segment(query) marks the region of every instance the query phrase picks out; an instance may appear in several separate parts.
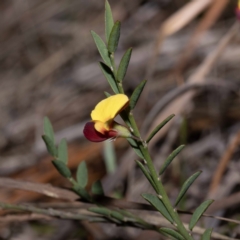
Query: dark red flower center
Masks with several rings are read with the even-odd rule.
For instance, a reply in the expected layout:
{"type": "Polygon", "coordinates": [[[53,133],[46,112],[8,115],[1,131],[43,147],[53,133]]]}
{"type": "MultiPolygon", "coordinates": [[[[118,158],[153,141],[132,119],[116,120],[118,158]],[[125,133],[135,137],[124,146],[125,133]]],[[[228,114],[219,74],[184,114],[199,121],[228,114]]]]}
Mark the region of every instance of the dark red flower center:
{"type": "Polygon", "coordinates": [[[94,127],[94,122],[87,122],[84,128],[83,132],[85,137],[89,140],[93,142],[98,142],[105,141],[105,140],[117,137],[118,133],[114,130],[110,130],[103,133],[105,134],[103,134],[97,131],[96,130],[94,127]]]}

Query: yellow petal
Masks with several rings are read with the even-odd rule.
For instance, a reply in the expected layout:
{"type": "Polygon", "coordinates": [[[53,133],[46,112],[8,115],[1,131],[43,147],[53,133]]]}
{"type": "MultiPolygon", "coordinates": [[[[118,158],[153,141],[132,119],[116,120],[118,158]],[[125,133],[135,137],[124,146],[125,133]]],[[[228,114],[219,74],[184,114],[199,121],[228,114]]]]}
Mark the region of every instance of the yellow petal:
{"type": "Polygon", "coordinates": [[[95,130],[96,130],[101,133],[103,134],[110,129],[106,128],[105,124],[99,121],[96,121],[94,124],[94,126],[95,130]]]}
{"type": "Polygon", "coordinates": [[[91,117],[93,121],[99,121],[103,123],[105,123],[110,120],[114,119],[115,117],[123,108],[129,101],[128,97],[126,95],[122,94],[116,94],[105,99],[98,103],[93,111],[92,110],[91,117]]]}

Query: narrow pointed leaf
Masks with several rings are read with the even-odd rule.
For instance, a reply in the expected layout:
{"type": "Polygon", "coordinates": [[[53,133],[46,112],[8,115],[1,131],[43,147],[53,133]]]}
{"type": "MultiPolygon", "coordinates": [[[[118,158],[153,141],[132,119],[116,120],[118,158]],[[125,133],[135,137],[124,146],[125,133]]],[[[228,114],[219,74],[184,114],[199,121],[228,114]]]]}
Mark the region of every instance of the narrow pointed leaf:
{"type": "Polygon", "coordinates": [[[171,115],[161,122],[150,134],[146,141],[147,143],[151,141],[150,140],[155,136],[155,134],[159,133],[157,132],[163,128],[161,127],[164,127],[175,115],[173,114],[171,115]]]}
{"type": "Polygon", "coordinates": [[[126,219],[127,217],[127,221],[134,222],[138,222],[147,224],[146,223],[146,222],[140,218],[129,212],[125,210],[119,209],[118,212],[122,214],[126,219]]]}
{"type": "Polygon", "coordinates": [[[212,229],[206,229],[201,238],[201,240],[211,240],[211,237],[212,229]]]}
{"type": "Polygon", "coordinates": [[[53,143],[54,144],[55,144],[54,135],[54,133],[52,125],[48,117],[44,117],[44,135],[48,136],[48,137],[53,143]]]}
{"type": "Polygon", "coordinates": [[[109,2],[106,0],[105,3],[105,29],[106,41],[108,42],[109,37],[114,24],[114,22],[111,9],[109,2]]]}
{"type": "Polygon", "coordinates": [[[66,178],[70,178],[71,176],[71,172],[67,166],[66,165],[66,164],[59,160],[53,160],[52,162],[53,164],[60,174],[66,178]]]}
{"type": "Polygon", "coordinates": [[[194,212],[191,218],[189,225],[189,229],[192,230],[197,223],[200,218],[202,215],[207,209],[214,201],[215,200],[207,200],[203,202],[194,212]]]}
{"type": "Polygon", "coordinates": [[[151,229],[152,225],[146,222],[146,221],[139,217],[135,215],[130,212],[126,211],[127,210],[118,209],[118,212],[122,214],[124,217],[124,221],[129,222],[135,223],[136,227],[137,225],[142,228],[143,226],[147,228],[150,227],[151,229]]]}
{"type": "Polygon", "coordinates": [[[101,207],[91,207],[87,209],[91,212],[93,212],[104,216],[109,217],[111,213],[111,210],[107,209],[109,208],[101,207]]]}
{"type": "Polygon", "coordinates": [[[157,189],[153,180],[149,172],[140,161],[136,160],[137,165],[138,165],[144,174],[145,176],[148,180],[155,190],[157,190],[157,189]]]}
{"type": "Polygon", "coordinates": [[[144,159],[144,157],[142,153],[139,149],[138,143],[136,142],[137,141],[131,138],[127,138],[128,141],[131,146],[137,155],[142,159],[144,159]]]}
{"type": "Polygon", "coordinates": [[[62,139],[60,142],[59,146],[58,147],[58,159],[66,164],[67,164],[68,160],[68,154],[67,143],[66,139],[62,139]]]}
{"type": "Polygon", "coordinates": [[[131,48],[127,50],[123,56],[120,62],[119,67],[117,73],[117,80],[120,82],[122,82],[126,74],[128,67],[131,56],[132,50],[132,48],[131,48]]]}
{"type": "Polygon", "coordinates": [[[165,161],[162,166],[159,172],[159,175],[163,174],[166,169],[169,165],[180,152],[180,151],[186,146],[182,145],[180,146],[171,153],[165,161]]]}
{"type": "Polygon", "coordinates": [[[104,75],[112,89],[114,93],[117,93],[115,94],[119,93],[119,91],[117,85],[115,81],[114,76],[110,68],[105,64],[101,62],[100,61],[99,65],[104,75]]]}
{"type": "Polygon", "coordinates": [[[100,180],[99,180],[95,182],[94,182],[91,188],[91,192],[96,195],[102,195],[103,196],[104,195],[104,191],[100,180]]]}
{"type": "Polygon", "coordinates": [[[88,182],[88,172],[87,167],[85,161],[81,162],[78,166],[77,173],[77,177],[76,175],[78,184],[81,188],[85,188],[88,182]]]}
{"type": "Polygon", "coordinates": [[[142,194],[143,198],[146,200],[160,212],[169,222],[173,223],[173,220],[168,211],[162,202],[157,196],[150,194],[142,194]]]}
{"type": "Polygon", "coordinates": [[[103,41],[100,36],[93,31],[91,31],[92,36],[99,52],[104,62],[110,67],[111,67],[111,61],[110,59],[108,50],[104,42],[103,41]]]}
{"type": "Polygon", "coordinates": [[[118,224],[119,224],[123,221],[118,219],[119,217],[121,220],[121,213],[119,216],[115,211],[111,211],[110,209],[103,207],[90,207],[88,210],[95,213],[102,215],[106,217],[112,221],[118,224]]]}
{"type": "Polygon", "coordinates": [[[104,92],[104,93],[106,97],[110,97],[111,95],[111,94],[105,91],[104,92]]]}
{"type": "Polygon", "coordinates": [[[141,94],[147,81],[145,80],[143,80],[136,88],[132,94],[130,98],[130,102],[129,105],[131,109],[134,109],[141,94]]]}
{"type": "Polygon", "coordinates": [[[85,189],[78,185],[75,185],[73,188],[73,189],[77,195],[79,195],[82,199],[88,201],[86,202],[91,202],[91,198],[87,191],[85,189]]]}
{"type": "Polygon", "coordinates": [[[197,172],[188,178],[184,183],[179,193],[175,202],[175,206],[179,205],[178,204],[181,200],[189,188],[197,178],[202,172],[203,171],[199,171],[197,172]]]}
{"type": "Polygon", "coordinates": [[[56,158],[57,156],[57,150],[55,145],[54,144],[54,143],[50,137],[46,135],[43,135],[42,138],[44,141],[48,151],[50,155],[51,155],[56,158]]]}
{"type": "Polygon", "coordinates": [[[114,217],[112,218],[116,219],[122,222],[124,221],[124,216],[120,213],[116,211],[111,211],[111,215],[110,213],[111,217],[114,217]]]}
{"type": "Polygon", "coordinates": [[[161,230],[161,232],[165,233],[173,237],[178,240],[185,240],[185,238],[179,233],[172,229],[163,227],[159,229],[161,230]]]}
{"type": "Polygon", "coordinates": [[[108,50],[110,53],[114,53],[116,51],[118,44],[120,36],[120,32],[121,24],[119,21],[116,21],[116,22],[112,28],[108,41],[108,50]]]}

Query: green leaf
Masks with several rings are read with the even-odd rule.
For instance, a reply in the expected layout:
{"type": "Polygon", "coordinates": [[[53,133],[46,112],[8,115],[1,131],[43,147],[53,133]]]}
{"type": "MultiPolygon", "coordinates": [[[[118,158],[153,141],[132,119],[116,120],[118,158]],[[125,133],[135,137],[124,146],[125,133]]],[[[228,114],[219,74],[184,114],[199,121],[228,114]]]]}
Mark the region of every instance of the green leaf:
{"type": "Polygon", "coordinates": [[[70,178],[71,176],[71,172],[67,166],[66,165],[66,164],[59,160],[53,160],[52,162],[53,164],[60,174],[66,178],[70,178]]]}
{"type": "Polygon", "coordinates": [[[130,102],[129,105],[131,109],[135,109],[133,108],[135,107],[140,96],[147,81],[145,80],[143,80],[136,88],[130,98],[130,102]]]}
{"type": "Polygon", "coordinates": [[[73,188],[73,189],[77,195],[78,194],[83,200],[89,201],[87,202],[91,202],[91,198],[87,191],[85,189],[78,185],[75,185],[73,188]]]}
{"type": "Polygon", "coordinates": [[[83,161],[78,165],[77,172],[77,177],[76,175],[78,184],[81,188],[85,188],[88,182],[88,172],[87,167],[85,161],[83,161]]]}
{"type": "Polygon", "coordinates": [[[140,161],[136,160],[137,165],[138,165],[144,174],[145,176],[148,180],[154,189],[157,191],[156,185],[155,184],[149,172],[140,161]]]}
{"type": "Polygon", "coordinates": [[[100,180],[97,181],[93,183],[91,188],[91,192],[96,195],[102,195],[102,196],[104,195],[104,191],[100,180]]]}
{"type": "Polygon", "coordinates": [[[91,213],[92,212],[108,217],[110,217],[111,212],[112,211],[107,208],[103,207],[91,207],[88,209],[91,213]]]}
{"type": "Polygon", "coordinates": [[[210,240],[211,238],[212,229],[206,229],[201,238],[201,240],[210,240]]]}
{"type": "Polygon", "coordinates": [[[194,212],[191,218],[189,225],[189,229],[192,230],[197,223],[200,218],[202,215],[207,209],[214,201],[215,200],[207,200],[203,202],[194,212]]]}
{"type": "Polygon", "coordinates": [[[114,76],[110,68],[105,64],[101,62],[100,61],[99,65],[104,75],[112,89],[114,93],[117,93],[115,94],[119,93],[119,91],[117,85],[115,81],[114,76]]]}
{"type": "Polygon", "coordinates": [[[146,223],[145,221],[131,213],[125,210],[119,209],[118,208],[118,212],[122,214],[125,218],[124,220],[127,220],[128,222],[141,223],[146,223]]]}
{"type": "Polygon", "coordinates": [[[159,229],[161,230],[160,231],[169,235],[173,237],[178,240],[185,240],[185,238],[179,233],[172,229],[163,227],[159,229]]]}
{"type": "Polygon", "coordinates": [[[54,133],[52,125],[48,117],[44,117],[44,135],[48,136],[48,137],[53,143],[54,144],[55,144],[54,133]]]}
{"type": "Polygon", "coordinates": [[[116,211],[111,211],[110,216],[111,214],[111,217],[118,220],[122,222],[125,221],[124,216],[120,213],[116,211]]]}
{"type": "Polygon", "coordinates": [[[60,142],[59,146],[58,147],[58,159],[66,164],[67,164],[68,160],[68,152],[67,143],[66,139],[62,139],[60,142]]]}
{"type": "Polygon", "coordinates": [[[130,59],[131,58],[132,48],[131,48],[127,50],[123,56],[120,62],[119,67],[117,73],[117,80],[120,82],[122,82],[126,74],[130,59]]]}
{"type": "Polygon", "coordinates": [[[88,210],[92,212],[96,213],[111,219],[112,220],[117,220],[116,224],[117,223],[120,223],[124,221],[124,217],[121,213],[117,211],[113,211],[107,208],[103,207],[90,207],[88,210]]]}
{"type": "Polygon", "coordinates": [[[159,199],[160,198],[154,195],[150,194],[145,193],[147,194],[142,194],[143,198],[146,200],[160,212],[169,222],[173,223],[173,220],[168,211],[161,200],[159,199]]]}
{"type": "Polygon", "coordinates": [[[137,141],[131,138],[127,138],[127,140],[132,148],[138,156],[142,159],[144,159],[144,157],[142,153],[139,149],[139,145],[138,145],[137,141]]]}
{"type": "Polygon", "coordinates": [[[98,50],[102,58],[106,64],[110,67],[111,67],[111,61],[110,59],[108,50],[105,44],[99,35],[94,32],[95,31],[91,31],[92,36],[94,40],[98,50]]]}
{"type": "Polygon", "coordinates": [[[55,145],[54,144],[54,143],[50,137],[46,135],[43,135],[42,138],[45,143],[46,146],[49,153],[50,154],[54,157],[57,157],[57,150],[55,145]]]}
{"type": "Polygon", "coordinates": [[[120,31],[121,23],[118,21],[117,20],[112,28],[108,41],[108,50],[110,53],[114,53],[116,51],[118,44],[120,36],[120,31]]]}
{"type": "Polygon", "coordinates": [[[165,161],[162,166],[159,172],[159,175],[163,174],[166,169],[169,165],[174,159],[181,151],[181,150],[186,146],[182,145],[180,146],[171,153],[165,161]]]}
{"type": "Polygon", "coordinates": [[[146,142],[149,143],[151,139],[155,136],[156,132],[157,134],[160,129],[161,131],[161,128],[167,124],[175,115],[173,114],[171,115],[161,122],[151,133],[147,139],[146,142]]]}
{"type": "Polygon", "coordinates": [[[107,98],[111,96],[111,94],[105,91],[104,92],[104,93],[107,98]]]}
{"type": "Polygon", "coordinates": [[[179,205],[178,204],[181,200],[189,188],[197,178],[202,172],[203,171],[199,171],[197,172],[188,178],[184,183],[179,193],[175,202],[175,206],[179,205]]]}
{"type": "Polygon", "coordinates": [[[106,0],[105,3],[105,29],[106,41],[108,42],[110,34],[112,30],[114,23],[114,22],[111,9],[109,2],[106,0]]]}

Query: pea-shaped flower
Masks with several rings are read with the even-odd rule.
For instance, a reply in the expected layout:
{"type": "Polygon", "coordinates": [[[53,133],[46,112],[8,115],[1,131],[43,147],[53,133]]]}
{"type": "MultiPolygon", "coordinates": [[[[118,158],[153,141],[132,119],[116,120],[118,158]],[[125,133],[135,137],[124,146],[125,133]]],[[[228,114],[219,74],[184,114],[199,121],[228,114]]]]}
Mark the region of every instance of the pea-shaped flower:
{"type": "Polygon", "coordinates": [[[114,119],[124,108],[128,106],[129,100],[127,96],[123,94],[116,94],[105,99],[98,103],[95,108],[91,113],[92,121],[87,123],[86,124],[83,131],[84,134],[87,139],[93,142],[100,142],[109,139],[113,139],[119,137],[131,137],[131,132],[125,127],[121,125],[114,121],[114,119]]]}

